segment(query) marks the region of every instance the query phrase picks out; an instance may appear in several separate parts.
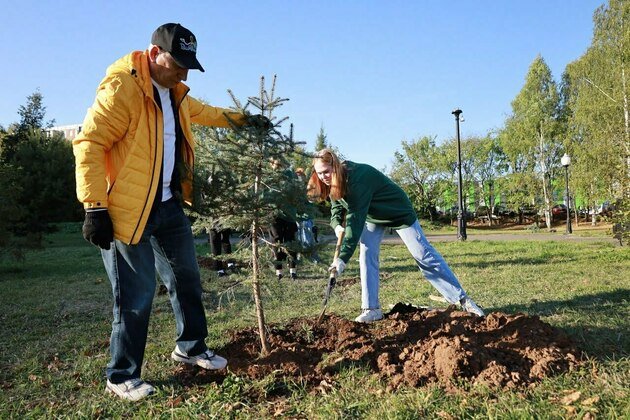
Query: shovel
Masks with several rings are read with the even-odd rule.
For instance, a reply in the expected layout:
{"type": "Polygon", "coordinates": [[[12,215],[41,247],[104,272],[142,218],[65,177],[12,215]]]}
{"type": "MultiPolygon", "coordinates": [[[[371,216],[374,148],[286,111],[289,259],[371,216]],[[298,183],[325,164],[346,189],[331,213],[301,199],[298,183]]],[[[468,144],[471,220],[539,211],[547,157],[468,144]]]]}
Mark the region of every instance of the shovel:
{"type": "MultiPolygon", "coordinates": [[[[328,283],[326,288],[325,293],[323,304],[323,308],[317,321],[317,324],[319,324],[323,318],[330,297],[333,289],[336,283],[336,278],[337,274],[336,269],[333,269],[329,277],[328,283]]],[[[337,239],[333,260],[336,261],[339,256],[340,250],[344,236],[343,232],[337,239]]]]}

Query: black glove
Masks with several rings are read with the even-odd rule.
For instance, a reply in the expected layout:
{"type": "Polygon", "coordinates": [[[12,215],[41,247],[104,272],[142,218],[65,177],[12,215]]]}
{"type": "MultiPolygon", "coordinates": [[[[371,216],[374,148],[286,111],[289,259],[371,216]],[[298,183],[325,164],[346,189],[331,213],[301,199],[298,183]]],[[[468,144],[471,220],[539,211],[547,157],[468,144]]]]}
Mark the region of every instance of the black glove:
{"type": "Polygon", "coordinates": [[[103,249],[108,250],[110,249],[110,245],[113,240],[113,225],[107,209],[86,211],[84,224],[82,229],[83,237],[89,242],[103,249]]]}
{"type": "Polygon", "coordinates": [[[261,130],[266,131],[270,130],[274,126],[268,118],[261,114],[257,114],[255,115],[247,115],[246,120],[246,125],[254,127],[261,130]]]}

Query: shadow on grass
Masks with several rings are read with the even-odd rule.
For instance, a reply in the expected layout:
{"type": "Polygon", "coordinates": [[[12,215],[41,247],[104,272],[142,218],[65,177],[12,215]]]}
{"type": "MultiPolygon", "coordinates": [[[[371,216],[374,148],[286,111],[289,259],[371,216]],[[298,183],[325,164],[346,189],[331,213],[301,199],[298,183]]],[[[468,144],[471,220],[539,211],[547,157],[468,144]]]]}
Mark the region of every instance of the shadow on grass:
{"type": "MultiPolygon", "coordinates": [[[[478,268],[482,269],[490,267],[495,267],[503,265],[521,265],[525,266],[532,265],[548,265],[551,261],[549,256],[542,256],[538,257],[518,257],[510,259],[490,259],[486,261],[470,262],[450,262],[448,266],[455,267],[478,268]]],[[[563,256],[562,259],[563,263],[574,261],[576,259],[563,256]]]]}
{"type": "Polygon", "coordinates": [[[560,328],[564,330],[577,342],[578,346],[590,356],[600,359],[623,357],[630,355],[630,337],[628,325],[628,315],[630,304],[630,289],[617,289],[609,292],[577,296],[571,299],[563,300],[537,301],[521,304],[514,304],[486,309],[508,313],[524,312],[531,315],[546,316],[558,315],[565,312],[578,313],[582,322],[560,328]],[[611,327],[600,327],[608,323],[611,327]],[[615,322],[619,327],[614,327],[615,322]]]}
{"type": "MultiPolygon", "coordinates": [[[[515,266],[549,265],[551,261],[548,255],[538,257],[519,257],[507,259],[497,259],[489,258],[488,260],[472,262],[468,261],[464,262],[453,261],[454,258],[445,257],[447,264],[453,269],[460,267],[484,269],[490,267],[496,268],[500,266],[508,265],[515,266]]],[[[393,273],[404,272],[413,272],[420,271],[414,259],[410,255],[409,258],[402,259],[394,264],[388,263],[384,268],[381,264],[381,271],[388,271],[393,273]]],[[[562,263],[567,263],[575,260],[574,258],[566,257],[562,257],[562,263]]]]}

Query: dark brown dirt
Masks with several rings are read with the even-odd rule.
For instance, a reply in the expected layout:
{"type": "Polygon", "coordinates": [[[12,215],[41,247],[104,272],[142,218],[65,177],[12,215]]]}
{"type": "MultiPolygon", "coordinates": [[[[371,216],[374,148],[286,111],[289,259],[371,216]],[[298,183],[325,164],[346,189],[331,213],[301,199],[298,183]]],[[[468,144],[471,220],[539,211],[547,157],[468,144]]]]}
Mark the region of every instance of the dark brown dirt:
{"type": "MultiPolygon", "coordinates": [[[[216,352],[229,358],[229,370],[237,375],[257,380],[273,373],[280,384],[293,380],[300,381],[314,387],[322,383],[332,383],[338,370],[351,365],[365,367],[389,383],[390,390],[403,385],[415,387],[435,383],[452,390],[463,384],[475,384],[482,383],[494,388],[513,388],[531,385],[548,376],[555,375],[574,369],[579,363],[579,351],[565,333],[543,322],[535,315],[492,313],[483,319],[451,307],[446,310],[426,310],[402,305],[379,322],[372,324],[361,324],[329,314],[318,325],[316,318],[297,318],[283,326],[271,326],[268,336],[271,352],[263,357],[259,357],[260,345],[257,330],[253,328],[232,332],[230,343],[216,352]]],[[[222,374],[197,371],[196,375],[209,375],[205,380],[221,380],[222,374]]]]}

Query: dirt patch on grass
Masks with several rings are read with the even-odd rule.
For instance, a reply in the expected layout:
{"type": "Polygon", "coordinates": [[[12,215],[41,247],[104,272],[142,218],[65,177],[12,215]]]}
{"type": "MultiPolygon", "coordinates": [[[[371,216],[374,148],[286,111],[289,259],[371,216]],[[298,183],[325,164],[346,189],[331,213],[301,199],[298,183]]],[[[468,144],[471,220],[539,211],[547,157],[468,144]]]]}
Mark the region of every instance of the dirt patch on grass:
{"type": "MultiPolygon", "coordinates": [[[[536,383],[543,378],[572,370],[579,364],[579,351],[565,333],[543,322],[535,315],[494,313],[482,318],[450,308],[446,310],[425,310],[407,306],[386,316],[384,320],[373,324],[361,324],[329,314],[318,325],[315,318],[297,318],[283,326],[272,326],[269,330],[270,354],[259,358],[259,338],[256,329],[246,329],[232,332],[230,343],[216,352],[228,358],[230,372],[256,380],[273,374],[280,384],[293,380],[304,382],[311,386],[333,382],[335,374],[346,366],[363,366],[387,382],[391,390],[403,385],[415,387],[435,383],[452,390],[462,384],[486,384],[492,387],[507,388],[521,387],[536,383]]],[[[205,380],[220,380],[220,374],[195,371],[196,376],[210,375],[205,380]]]]}

